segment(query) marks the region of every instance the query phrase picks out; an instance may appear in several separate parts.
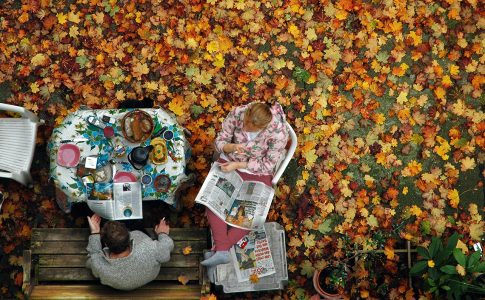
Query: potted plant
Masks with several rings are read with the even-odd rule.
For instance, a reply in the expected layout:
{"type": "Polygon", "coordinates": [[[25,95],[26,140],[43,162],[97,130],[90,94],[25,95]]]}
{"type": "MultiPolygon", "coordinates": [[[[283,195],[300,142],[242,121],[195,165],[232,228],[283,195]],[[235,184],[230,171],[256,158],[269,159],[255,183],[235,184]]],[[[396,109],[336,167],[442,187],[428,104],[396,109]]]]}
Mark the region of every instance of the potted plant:
{"type": "Polygon", "coordinates": [[[344,290],[348,277],[349,269],[346,263],[338,262],[333,265],[328,266],[321,270],[317,270],[314,274],[313,279],[313,283],[316,290],[319,294],[327,299],[335,300],[343,298],[341,296],[344,290]]]}
{"type": "Polygon", "coordinates": [[[485,286],[480,274],[485,272],[485,261],[483,260],[481,251],[476,251],[470,254],[464,254],[461,249],[456,247],[458,240],[461,236],[455,232],[449,239],[445,247],[439,238],[433,237],[431,242],[428,248],[420,247],[416,249],[421,258],[414,265],[410,270],[410,275],[424,277],[424,289],[433,294],[438,299],[442,299],[445,295],[449,299],[477,299],[476,295],[485,295],[485,286]]]}

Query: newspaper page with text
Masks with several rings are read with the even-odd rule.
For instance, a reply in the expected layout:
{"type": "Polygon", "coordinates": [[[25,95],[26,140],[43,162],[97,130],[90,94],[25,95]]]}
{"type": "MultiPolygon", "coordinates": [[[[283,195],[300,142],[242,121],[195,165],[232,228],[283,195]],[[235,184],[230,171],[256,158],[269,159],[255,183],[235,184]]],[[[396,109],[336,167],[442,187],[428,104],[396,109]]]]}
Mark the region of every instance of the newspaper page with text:
{"type": "Polygon", "coordinates": [[[228,224],[239,228],[248,229],[257,229],[262,228],[269,210],[274,194],[274,189],[261,182],[253,181],[244,181],[238,173],[234,171],[226,173],[220,169],[220,164],[215,161],[197,196],[195,201],[206,206],[228,224]]]}
{"type": "Polygon", "coordinates": [[[251,275],[256,274],[259,278],[270,275],[275,274],[275,268],[267,236],[265,230],[263,229],[256,231],[252,231],[235,244],[230,250],[238,281],[243,282],[248,281],[251,275]]]}
{"type": "Polygon", "coordinates": [[[118,220],[139,219],[143,218],[142,207],[141,184],[138,182],[127,182],[123,183],[113,183],[113,200],[96,200],[88,199],[87,203],[90,209],[102,217],[109,220],[118,220]]]}

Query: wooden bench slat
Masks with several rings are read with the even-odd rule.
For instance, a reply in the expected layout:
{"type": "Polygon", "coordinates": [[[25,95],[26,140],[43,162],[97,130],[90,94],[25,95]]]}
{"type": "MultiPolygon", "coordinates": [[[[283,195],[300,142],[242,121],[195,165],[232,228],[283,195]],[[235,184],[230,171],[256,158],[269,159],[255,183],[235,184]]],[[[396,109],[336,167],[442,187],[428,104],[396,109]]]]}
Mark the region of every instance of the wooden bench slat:
{"type": "MultiPolygon", "coordinates": [[[[72,254],[68,255],[60,255],[55,254],[51,255],[39,255],[39,267],[85,267],[87,258],[87,255],[76,255],[72,254]]],[[[183,268],[188,267],[198,267],[200,258],[199,255],[193,255],[171,254],[170,261],[162,264],[160,268],[173,267],[179,267],[183,268]]]]}
{"type": "MultiPolygon", "coordinates": [[[[86,248],[87,244],[87,239],[82,241],[40,241],[32,242],[31,249],[33,254],[55,254],[59,255],[66,254],[87,254],[86,248]]],[[[182,253],[182,249],[188,246],[192,246],[192,253],[197,254],[201,254],[207,247],[207,241],[200,241],[194,240],[192,241],[174,241],[174,249],[172,252],[172,254],[182,253]]]]}
{"type": "MultiPolygon", "coordinates": [[[[87,241],[90,232],[88,228],[34,228],[32,232],[32,242],[41,241],[87,241]]],[[[206,240],[208,232],[206,228],[170,228],[170,235],[174,241],[181,240],[206,240]]],[[[148,233],[154,229],[148,228],[147,229],[148,233]]]]}
{"type": "MultiPolygon", "coordinates": [[[[51,268],[39,267],[38,274],[38,278],[39,282],[46,281],[94,281],[99,280],[94,277],[89,269],[85,268],[51,268]]],[[[162,268],[156,280],[172,280],[176,281],[179,275],[184,275],[190,280],[199,280],[199,268],[162,268]]]]}
{"type": "Polygon", "coordinates": [[[133,291],[118,291],[102,285],[40,285],[35,287],[31,295],[30,299],[56,299],[63,300],[67,298],[72,299],[153,299],[200,299],[200,286],[196,285],[185,285],[174,283],[159,283],[153,284],[153,283],[133,291]]]}

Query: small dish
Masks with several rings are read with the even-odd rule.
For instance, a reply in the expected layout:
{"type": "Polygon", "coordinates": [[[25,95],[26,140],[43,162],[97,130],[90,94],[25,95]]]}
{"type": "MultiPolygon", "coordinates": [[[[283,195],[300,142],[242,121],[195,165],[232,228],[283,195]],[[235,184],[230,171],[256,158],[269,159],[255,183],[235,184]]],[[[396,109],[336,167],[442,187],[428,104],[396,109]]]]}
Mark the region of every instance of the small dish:
{"type": "Polygon", "coordinates": [[[59,147],[59,149],[57,155],[57,162],[60,166],[69,167],[75,167],[78,165],[80,158],[80,148],[73,144],[64,144],[59,147]]]}
{"type": "Polygon", "coordinates": [[[137,182],[137,178],[136,177],[133,173],[129,172],[117,172],[114,177],[113,180],[115,183],[132,182],[137,182]]]}
{"type": "Polygon", "coordinates": [[[147,174],[146,174],[142,176],[141,179],[142,184],[146,186],[147,185],[151,184],[152,183],[152,179],[151,175],[147,174]]]}
{"type": "Polygon", "coordinates": [[[149,157],[151,162],[158,165],[163,164],[167,162],[167,153],[166,142],[164,139],[160,138],[155,138],[149,143],[154,146],[153,147],[152,151],[150,153],[149,157]]]}
{"type": "Polygon", "coordinates": [[[154,186],[156,190],[156,191],[161,192],[168,192],[168,191],[171,186],[171,181],[169,177],[167,175],[163,174],[157,176],[154,181],[154,186]]]}

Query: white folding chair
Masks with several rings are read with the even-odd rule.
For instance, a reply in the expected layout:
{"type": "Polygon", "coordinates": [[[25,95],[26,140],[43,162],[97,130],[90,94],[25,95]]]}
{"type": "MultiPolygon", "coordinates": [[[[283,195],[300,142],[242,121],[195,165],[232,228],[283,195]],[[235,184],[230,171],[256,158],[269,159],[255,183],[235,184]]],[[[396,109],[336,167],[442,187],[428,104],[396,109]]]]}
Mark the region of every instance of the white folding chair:
{"type": "Polygon", "coordinates": [[[297,137],[295,132],[291,126],[287,121],[286,125],[288,129],[290,141],[290,147],[287,149],[285,154],[280,162],[275,168],[275,173],[272,180],[272,185],[275,186],[279,180],[290,161],[296,149],[297,143],[297,137]]]}
{"type": "Polygon", "coordinates": [[[22,184],[31,187],[32,185],[32,179],[30,173],[30,169],[34,154],[37,129],[39,125],[45,123],[35,115],[24,108],[8,104],[0,103],[0,110],[12,112],[20,114],[22,118],[0,118],[0,177],[13,179],[22,184]]]}

